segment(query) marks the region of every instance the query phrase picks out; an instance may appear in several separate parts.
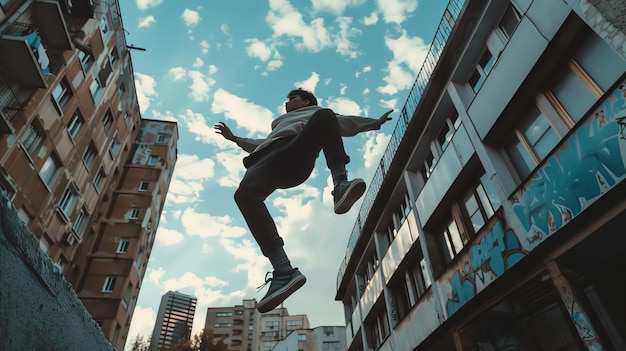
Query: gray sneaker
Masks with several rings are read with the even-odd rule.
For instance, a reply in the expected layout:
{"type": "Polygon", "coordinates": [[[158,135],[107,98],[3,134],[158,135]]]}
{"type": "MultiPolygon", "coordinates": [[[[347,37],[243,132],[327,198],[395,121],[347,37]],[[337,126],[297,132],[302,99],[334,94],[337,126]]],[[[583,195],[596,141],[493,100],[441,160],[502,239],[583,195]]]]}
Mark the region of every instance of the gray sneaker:
{"type": "Polygon", "coordinates": [[[357,200],[362,196],[366,188],[365,180],[358,178],[351,181],[343,181],[335,185],[334,189],[332,193],[334,200],[334,212],[338,214],[347,213],[357,200]]]}
{"type": "Polygon", "coordinates": [[[258,288],[260,289],[270,282],[270,286],[266,295],[261,299],[257,305],[257,309],[260,313],[264,313],[270,311],[279,305],[288,297],[305,284],[306,280],[305,276],[299,272],[298,268],[293,268],[292,270],[282,273],[273,272],[271,278],[267,278],[270,273],[267,273],[265,283],[258,288]]]}

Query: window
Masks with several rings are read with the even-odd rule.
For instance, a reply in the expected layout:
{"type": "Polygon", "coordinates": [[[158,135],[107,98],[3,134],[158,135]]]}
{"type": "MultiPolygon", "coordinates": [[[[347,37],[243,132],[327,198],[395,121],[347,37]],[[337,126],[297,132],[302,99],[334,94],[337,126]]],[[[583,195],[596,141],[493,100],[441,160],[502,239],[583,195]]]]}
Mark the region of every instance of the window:
{"type": "Polygon", "coordinates": [[[287,320],[286,323],[287,327],[301,327],[302,325],[302,321],[300,320],[287,320]]]}
{"type": "Polygon", "coordinates": [[[298,334],[298,341],[306,341],[307,339],[307,335],[305,334],[298,334]]]}
{"type": "Polygon", "coordinates": [[[59,204],[59,206],[63,213],[68,217],[70,216],[78,199],[79,193],[78,195],[78,190],[75,185],[71,183],[66,190],[59,204]]]}
{"type": "Polygon", "coordinates": [[[130,243],[130,240],[128,239],[120,239],[117,247],[116,253],[127,253],[128,248],[130,243]]]}
{"type": "Polygon", "coordinates": [[[266,321],[265,324],[266,327],[270,328],[277,327],[279,326],[279,322],[277,321],[266,321]]]}
{"type": "Polygon", "coordinates": [[[39,176],[50,189],[60,171],[61,167],[61,163],[58,158],[55,154],[50,154],[44,163],[40,171],[39,172],[39,176]]]}
{"type": "Polygon", "coordinates": [[[469,80],[469,83],[475,93],[479,91],[495,63],[495,58],[487,48],[486,48],[469,80]]]}
{"type": "Polygon", "coordinates": [[[63,115],[63,110],[71,98],[72,96],[72,91],[68,82],[66,78],[63,78],[57,86],[53,89],[52,94],[53,100],[57,108],[60,115],[63,115]]]}
{"type": "Polygon", "coordinates": [[[106,179],[106,174],[105,174],[103,169],[101,168],[100,168],[94,179],[93,183],[97,190],[101,190],[104,183],[105,177],[106,179]]]}
{"type": "Polygon", "coordinates": [[[374,311],[374,310],[370,313],[371,317],[364,324],[368,348],[374,349],[378,349],[389,335],[390,333],[389,325],[387,319],[387,314],[383,305],[378,311],[374,311]]]}
{"type": "Polygon", "coordinates": [[[267,337],[278,337],[278,331],[265,331],[267,332],[262,332],[262,336],[267,337]]]}
{"type": "Polygon", "coordinates": [[[141,181],[140,185],[139,186],[139,190],[140,192],[144,192],[148,191],[150,183],[151,182],[145,181],[141,181]]]}
{"type": "Polygon", "coordinates": [[[460,124],[459,116],[455,109],[451,113],[449,118],[447,118],[437,138],[437,142],[442,152],[446,150],[447,147],[451,141],[457,129],[459,128],[460,124]]]}
{"type": "Polygon", "coordinates": [[[507,40],[511,38],[521,19],[521,16],[515,7],[510,3],[498,25],[498,27],[507,40]]]}
{"type": "Polygon", "coordinates": [[[68,262],[63,256],[60,256],[56,263],[55,264],[55,268],[59,271],[57,272],[63,273],[68,262]]]}
{"type": "Polygon", "coordinates": [[[431,284],[426,269],[425,262],[421,250],[417,250],[419,255],[413,259],[402,265],[397,269],[395,274],[390,281],[388,286],[392,296],[392,313],[391,318],[395,326],[408,314],[412,307],[416,305],[420,298],[431,284]]]}
{"type": "Polygon", "coordinates": [[[131,297],[133,287],[131,283],[128,284],[126,291],[122,300],[122,303],[125,308],[128,308],[131,297]]]}
{"type": "Polygon", "coordinates": [[[130,214],[129,218],[132,219],[136,219],[138,218],[140,213],[140,209],[136,208],[132,208],[130,214]]]}
{"type": "Polygon", "coordinates": [[[215,323],[214,326],[216,328],[229,328],[231,327],[231,323],[215,323]]]}
{"type": "MultiPolygon", "coordinates": [[[[115,63],[116,63],[119,57],[117,52],[117,48],[115,47],[113,47],[109,56],[110,61],[112,66],[115,67],[115,63]]],[[[121,97],[121,94],[120,95],[121,97]]]]}
{"type": "Polygon", "coordinates": [[[93,79],[93,80],[90,84],[89,88],[91,93],[94,100],[95,101],[97,101],[101,94],[100,94],[102,90],[102,86],[98,79],[93,79]]]}
{"type": "Polygon", "coordinates": [[[39,248],[42,252],[46,254],[48,253],[51,246],[52,246],[52,242],[43,234],[39,241],[39,248]]]}
{"type": "Polygon", "coordinates": [[[117,135],[115,135],[112,140],[109,147],[109,152],[113,158],[114,157],[117,156],[117,155],[119,151],[120,143],[118,139],[117,135]]]}
{"type": "Polygon", "coordinates": [[[216,315],[216,317],[231,317],[232,315],[232,313],[230,312],[217,312],[216,315]]]}
{"type": "Polygon", "coordinates": [[[82,50],[79,50],[78,55],[82,67],[84,72],[87,73],[93,62],[93,58],[92,55],[86,53],[82,50]]]}
{"type": "Polygon", "coordinates": [[[138,273],[141,273],[141,263],[143,252],[144,251],[140,250],[137,255],[137,256],[134,261],[133,266],[137,269],[138,273]]]}
{"type": "Polygon", "coordinates": [[[626,61],[616,53],[613,49],[594,33],[587,29],[573,44],[576,49],[571,56],[566,57],[554,70],[555,74],[547,79],[549,85],[535,96],[534,103],[522,112],[508,143],[504,144],[503,150],[514,170],[522,180],[526,177],[548,156],[570,129],[574,128],[577,122],[584,118],[592,106],[626,69],[626,61]]]}
{"type": "Polygon", "coordinates": [[[158,158],[157,156],[149,156],[148,161],[148,165],[151,166],[155,166],[157,164],[158,158]]]}
{"type": "Polygon", "coordinates": [[[341,343],[338,341],[323,341],[323,349],[326,350],[337,349],[341,349],[341,343]]]}
{"type": "Polygon", "coordinates": [[[68,122],[67,129],[68,133],[72,140],[76,140],[76,139],[83,124],[83,119],[79,110],[76,110],[72,116],[69,123],[68,122]]]}
{"type": "Polygon", "coordinates": [[[110,110],[106,112],[103,118],[102,122],[105,132],[108,132],[110,129],[114,121],[111,111],[110,110]]]}
{"type": "Polygon", "coordinates": [[[159,134],[157,137],[157,141],[156,142],[160,144],[166,143],[167,139],[167,136],[163,134],[159,134]]]}
{"type": "Polygon", "coordinates": [[[501,204],[496,192],[495,187],[488,176],[482,170],[474,186],[471,186],[469,191],[451,206],[450,215],[445,222],[444,226],[440,233],[441,237],[445,260],[446,262],[450,262],[465,246],[494,214],[501,204]]]}
{"type": "Polygon", "coordinates": [[[106,276],[105,279],[102,290],[102,292],[106,292],[109,293],[113,292],[113,290],[115,286],[116,278],[115,276],[106,276]]]}
{"type": "Polygon", "coordinates": [[[97,155],[97,150],[94,144],[90,143],[84,153],[82,159],[88,169],[92,166],[95,159],[97,155]]]}
{"type": "Polygon", "coordinates": [[[87,224],[88,219],[88,215],[85,209],[82,209],[77,215],[77,216],[74,222],[73,228],[80,239],[81,237],[82,239],[84,230],[87,224]]]}
{"type": "Polygon", "coordinates": [[[45,134],[38,121],[35,119],[26,129],[24,133],[20,139],[20,142],[25,151],[31,156],[35,155],[43,143],[45,138],[45,134]]]}

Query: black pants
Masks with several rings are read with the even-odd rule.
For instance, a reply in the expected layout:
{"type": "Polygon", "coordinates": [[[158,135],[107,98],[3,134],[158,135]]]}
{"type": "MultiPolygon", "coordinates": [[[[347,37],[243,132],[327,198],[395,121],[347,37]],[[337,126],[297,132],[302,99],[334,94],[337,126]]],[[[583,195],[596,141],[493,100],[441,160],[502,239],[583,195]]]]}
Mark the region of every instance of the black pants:
{"type": "Polygon", "coordinates": [[[325,109],[315,112],[298,135],[278,140],[266,148],[252,154],[244,159],[247,170],[234,195],[235,200],[264,256],[285,243],[279,235],[275,224],[264,202],[267,197],[277,189],[285,189],[294,187],[306,181],[314,168],[319,152],[323,151],[329,169],[342,169],[350,160],[345,151],[336,115],[332,110],[325,109]]]}

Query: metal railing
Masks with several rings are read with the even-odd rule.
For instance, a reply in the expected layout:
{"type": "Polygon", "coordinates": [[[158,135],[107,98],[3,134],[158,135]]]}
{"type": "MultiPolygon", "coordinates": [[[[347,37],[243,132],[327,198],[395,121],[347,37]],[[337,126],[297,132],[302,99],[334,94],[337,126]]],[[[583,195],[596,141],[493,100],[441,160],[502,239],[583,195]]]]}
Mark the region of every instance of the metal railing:
{"type": "Polygon", "coordinates": [[[465,0],[450,0],[442,17],[424,62],[410,91],[408,97],[399,117],[387,147],[378,166],[364,198],[357,218],[348,242],[346,262],[349,258],[361,233],[362,227],[367,218],[397,151],[402,141],[428,83],[436,67],[456,21],[461,13],[465,0]]]}

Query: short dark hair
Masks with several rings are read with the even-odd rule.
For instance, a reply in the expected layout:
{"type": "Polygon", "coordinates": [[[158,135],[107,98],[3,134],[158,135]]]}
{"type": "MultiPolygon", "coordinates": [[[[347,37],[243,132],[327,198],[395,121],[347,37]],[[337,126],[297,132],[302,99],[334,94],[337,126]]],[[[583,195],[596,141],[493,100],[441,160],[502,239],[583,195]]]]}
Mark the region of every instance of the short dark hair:
{"type": "Polygon", "coordinates": [[[300,99],[305,100],[309,100],[311,106],[312,105],[317,105],[318,103],[317,99],[316,98],[313,93],[309,91],[302,88],[296,88],[298,89],[291,90],[288,94],[287,96],[288,98],[295,95],[296,96],[300,97],[300,99]]]}

